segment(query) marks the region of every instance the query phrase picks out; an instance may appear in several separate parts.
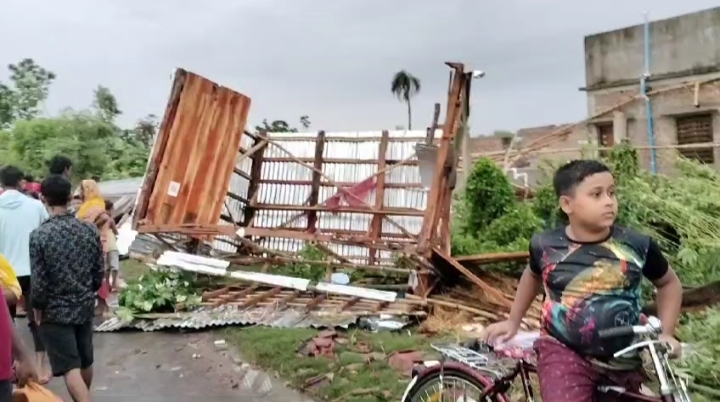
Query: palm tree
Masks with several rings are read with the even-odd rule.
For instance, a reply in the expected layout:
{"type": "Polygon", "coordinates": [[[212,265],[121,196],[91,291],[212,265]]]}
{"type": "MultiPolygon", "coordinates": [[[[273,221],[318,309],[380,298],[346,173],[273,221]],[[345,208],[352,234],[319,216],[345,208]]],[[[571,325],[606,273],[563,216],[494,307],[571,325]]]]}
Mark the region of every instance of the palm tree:
{"type": "Polygon", "coordinates": [[[421,87],[421,83],[419,79],[403,69],[394,75],[391,84],[391,91],[400,101],[404,101],[407,105],[408,121],[408,130],[412,130],[412,115],[410,99],[418,93],[420,92],[421,87]]]}

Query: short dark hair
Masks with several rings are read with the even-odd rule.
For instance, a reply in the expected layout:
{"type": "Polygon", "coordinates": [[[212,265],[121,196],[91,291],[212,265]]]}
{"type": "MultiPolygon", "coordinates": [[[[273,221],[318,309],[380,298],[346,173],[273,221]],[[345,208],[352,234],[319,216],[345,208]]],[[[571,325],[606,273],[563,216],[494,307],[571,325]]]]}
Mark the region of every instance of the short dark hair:
{"type": "Polygon", "coordinates": [[[22,170],[15,166],[11,165],[7,165],[0,169],[0,182],[3,187],[13,187],[15,188],[19,186],[24,177],[22,170]]]}
{"type": "Polygon", "coordinates": [[[72,161],[67,157],[63,155],[56,155],[50,160],[49,165],[49,173],[52,175],[60,174],[64,174],[67,170],[73,166],[72,161]]]}
{"type": "Polygon", "coordinates": [[[35,181],[34,177],[30,174],[26,174],[24,177],[24,180],[29,183],[31,183],[35,181]]]}
{"type": "Polygon", "coordinates": [[[67,206],[70,199],[72,188],[71,182],[62,174],[53,174],[44,179],[41,184],[41,192],[47,204],[52,207],[59,206],[67,206]]]}
{"type": "Polygon", "coordinates": [[[109,200],[105,200],[105,208],[106,210],[110,210],[114,207],[114,203],[113,202],[109,200]]]}
{"type": "Polygon", "coordinates": [[[583,159],[581,160],[573,160],[560,167],[556,172],[553,181],[554,189],[557,197],[564,195],[570,195],[580,183],[588,177],[595,174],[607,172],[611,172],[610,168],[598,160],[583,159]]]}

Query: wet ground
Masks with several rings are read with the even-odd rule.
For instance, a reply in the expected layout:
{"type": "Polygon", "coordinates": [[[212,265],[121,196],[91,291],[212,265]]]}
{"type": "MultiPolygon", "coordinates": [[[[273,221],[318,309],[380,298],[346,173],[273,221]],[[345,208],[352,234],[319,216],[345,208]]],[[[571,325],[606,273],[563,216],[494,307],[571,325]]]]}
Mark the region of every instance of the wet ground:
{"type": "MultiPolygon", "coordinates": [[[[279,402],[312,401],[285,387],[281,380],[254,369],[240,360],[234,352],[214,343],[222,338],[215,333],[207,332],[189,334],[154,332],[95,333],[95,377],[92,389],[93,401],[104,402],[132,401],[137,402],[179,402],[204,400],[208,401],[279,402]]],[[[49,387],[66,401],[71,401],[60,378],[51,380],[49,387]]],[[[17,322],[27,346],[32,344],[24,319],[17,322]]]]}

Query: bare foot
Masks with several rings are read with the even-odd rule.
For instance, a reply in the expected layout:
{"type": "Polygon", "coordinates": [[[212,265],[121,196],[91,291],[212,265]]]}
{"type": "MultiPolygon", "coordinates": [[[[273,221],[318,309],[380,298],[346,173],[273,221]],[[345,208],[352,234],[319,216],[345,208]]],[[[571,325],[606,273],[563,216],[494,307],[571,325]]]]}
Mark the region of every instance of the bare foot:
{"type": "Polygon", "coordinates": [[[103,316],[109,309],[107,305],[108,304],[100,304],[95,307],[95,316],[103,316]]]}
{"type": "Polygon", "coordinates": [[[50,381],[52,377],[51,373],[46,369],[41,370],[45,373],[43,374],[38,376],[38,384],[43,385],[48,384],[50,381]]]}

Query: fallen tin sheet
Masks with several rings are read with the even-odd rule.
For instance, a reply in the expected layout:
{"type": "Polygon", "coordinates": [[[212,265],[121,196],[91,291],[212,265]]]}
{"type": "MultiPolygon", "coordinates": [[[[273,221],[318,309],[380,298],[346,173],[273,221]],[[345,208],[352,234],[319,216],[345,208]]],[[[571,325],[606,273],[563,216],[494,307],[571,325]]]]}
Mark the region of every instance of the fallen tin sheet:
{"type": "Polygon", "coordinates": [[[256,284],[251,286],[230,286],[204,293],[202,297],[202,305],[209,308],[225,305],[238,306],[244,309],[268,306],[278,309],[286,307],[292,309],[303,309],[309,312],[319,312],[324,314],[337,313],[345,313],[357,316],[378,315],[416,315],[422,311],[421,304],[409,299],[397,299],[392,302],[374,300],[366,297],[339,295],[317,291],[309,291],[303,292],[278,286],[269,287],[256,284]]]}
{"type": "Polygon", "coordinates": [[[358,315],[350,312],[339,312],[319,311],[307,312],[301,308],[295,308],[279,309],[269,306],[246,309],[226,304],[215,308],[203,308],[197,311],[171,314],[150,314],[141,316],[129,322],[124,322],[116,317],[107,320],[95,328],[95,332],[111,332],[123,329],[134,329],[148,332],[169,329],[190,329],[194,330],[233,325],[258,325],[281,328],[347,328],[356,322],[358,315]]]}

